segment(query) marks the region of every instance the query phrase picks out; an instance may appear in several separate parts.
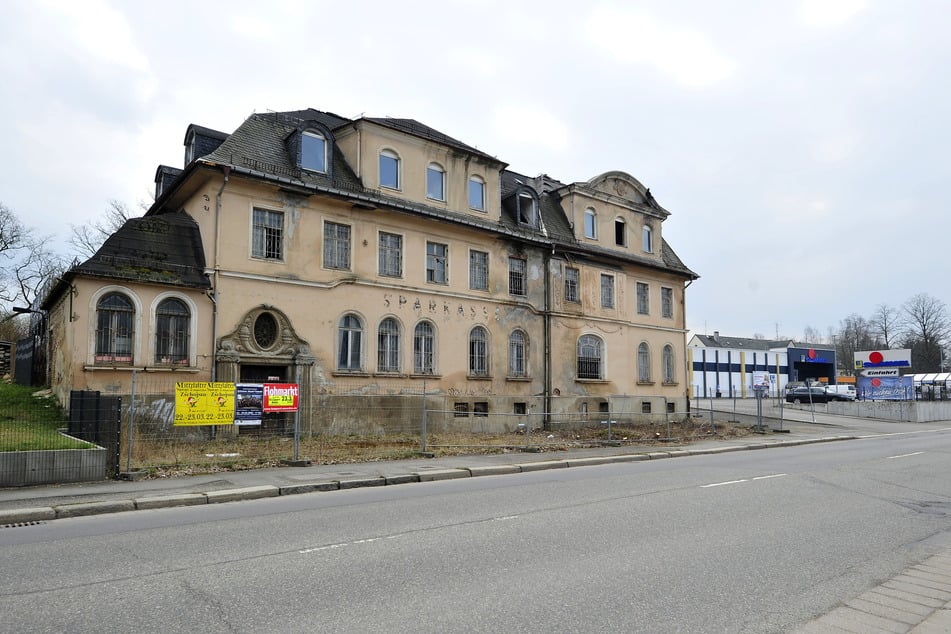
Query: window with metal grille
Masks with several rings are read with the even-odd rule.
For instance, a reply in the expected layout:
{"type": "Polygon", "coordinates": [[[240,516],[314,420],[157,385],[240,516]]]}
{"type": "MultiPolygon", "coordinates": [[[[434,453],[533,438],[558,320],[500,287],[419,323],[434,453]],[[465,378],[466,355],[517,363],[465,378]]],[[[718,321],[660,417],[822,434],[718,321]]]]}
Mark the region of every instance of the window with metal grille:
{"type": "Polygon", "coordinates": [[[400,369],[400,336],[399,325],[396,319],[390,317],[383,320],[380,324],[378,334],[378,372],[398,372],[400,369]]]}
{"type": "Polygon", "coordinates": [[[253,214],[252,241],[252,257],[273,260],[281,260],[283,256],[283,212],[260,209],[254,209],[253,214]]]}
{"type": "Polygon", "coordinates": [[[100,363],[131,365],[133,361],[134,321],[134,307],[132,301],[127,297],[118,293],[110,293],[99,300],[97,304],[97,321],[95,362],[100,363]]]}
{"type": "Polygon", "coordinates": [[[638,382],[650,382],[651,378],[650,367],[650,354],[648,346],[645,342],[639,344],[637,352],[638,382]]]}
{"type": "Polygon", "coordinates": [[[601,274],[601,304],[602,308],[614,308],[614,275],[601,274]]]}
{"type": "Polygon", "coordinates": [[[379,272],[380,276],[399,277],[402,275],[402,235],[380,232],[379,237],[379,272]]]}
{"type": "Polygon", "coordinates": [[[363,327],[358,317],[352,314],[347,314],[340,320],[338,339],[338,358],[337,369],[344,371],[357,371],[361,370],[363,327]]]}
{"type": "Polygon", "coordinates": [[[673,318],[673,288],[661,287],[662,313],[662,317],[667,318],[673,318]]]}
{"type": "Polygon", "coordinates": [[[482,326],[477,326],[470,331],[469,340],[469,374],[472,376],[488,376],[487,348],[487,332],[482,326]]]}
{"type": "Polygon", "coordinates": [[[522,296],[526,295],[526,278],[527,264],[526,260],[520,258],[509,257],[509,294],[522,296]]]}
{"type": "Polygon", "coordinates": [[[527,376],[527,339],[523,330],[515,330],[510,334],[509,341],[509,376],[514,377],[523,377],[527,376]]]}
{"type": "Polygon", "coordinates": [[[435,342],[433,326],[428,322],[421,322],[416,325],[414,332],[414,374],[434,374],[434,348],[435,342]]]}
{"type": "Polygon", "coordinates": [[[189,359],[190,311],[185,303],[178,299],[171,298],[161,301],[156,310],[156,318],[155,363],[159,365],[188,365],[189,359]]]}
{"type": "Polygon", "coordinates": [[[636,285],[636,292],[637,312],[638,314],[647,315],[649,314],[649,285],[645,283],[639,282],[636,285]]]}
{"type": "Polygon", "coordinates": [[[447,273],[448,251],[448,245],[434,242],[427,242],[426,247],[426,281],[434,283],[446,284],[448,279],[447,273]]]}
{"type": "Polygon", "coordinates": [[[469,417],[469,402],[455,402],[454,405],[454,417],[469,417]]]}
{"type": "Polygon", "coordinates": [[[641,405],[642,413],[646,414],[650,414],[652,411],[652,403],[649,401],[642,401],[641,405]]]}
{"type": "Polygon", "coordinates": [[[581,379],[602,379],[602,343],[600,339],[593,335],[583,335],[578,341],[577,364],[577,376],[581,379]]]}
{"type": "Polygon", "coordinates": [[[576,303],[580,301],[579,291],[580,273],[579,269],[570,267],[565,268],[565,277],[564,298],[566,302],[574,302],[576,303]]]}
{"type": "Polygon", "coordinates": [[[326,221],[324,225],[324,252],[323,263],[326,268],[345,270],[350,270],[350,226],[326,221]]]}
{"type": "Polygon", "coordinates": [[[470,251],[469,266],[469,285],[472,290],[488,290],[488,253],[480,251],[470,251]]]}

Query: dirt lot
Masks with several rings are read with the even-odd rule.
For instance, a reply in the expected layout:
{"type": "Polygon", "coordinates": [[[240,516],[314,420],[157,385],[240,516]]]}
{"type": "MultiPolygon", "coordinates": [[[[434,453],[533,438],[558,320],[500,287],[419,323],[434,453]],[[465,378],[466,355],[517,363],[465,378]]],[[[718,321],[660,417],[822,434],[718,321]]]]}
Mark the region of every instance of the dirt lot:
{"type": "MultiPolygon", "coordinates": [[[[658,425],[613,426],[610,432],[604,427],[556,431],[534,430],[527,436],[523,433],[490,435],[457,433],[447,434],[432,433],[427,436],[426,455],[440,456],[489,454],[522,451],[541,453],[565,451],[570,449],[602,446],[607,442],[621,446],[687,446],[699,439],[744,437],[756,433],[750,426],[728,421],[716,421],[714,431],[708,419],[695,419],[684,422],[658,425]]],[[[294,457],[293,439],[284,437],[239,437],[205,442],[139,441],[134,448],[132,462],[134,469],[146,471],[148,477],[158,478],[170,476],[272,467],[294,457]]],[[[300,439],[296,455],[318,464],[341,464],[415,458],[422,458],[420,436],[397,435],[391,436],[320,436],[300,439]]]]}

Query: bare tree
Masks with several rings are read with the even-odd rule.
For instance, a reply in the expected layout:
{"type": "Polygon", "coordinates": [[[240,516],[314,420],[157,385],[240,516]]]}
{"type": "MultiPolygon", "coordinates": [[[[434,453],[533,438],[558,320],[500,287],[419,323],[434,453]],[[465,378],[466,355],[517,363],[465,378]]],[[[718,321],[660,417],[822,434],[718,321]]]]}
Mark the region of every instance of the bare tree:
{"type": "Polygon", "coordinates": [[[912,350],[912,370],[917,373],[940,371],[943,354],[943,348],[951,334],[951,320],[944,302],[925,293],[920,293],[906,301],[902,306],[905,325],[902,336],[902,346],[912,350]]]}
{"type": "Polygon", "coordinates": [[[16,303],[31,305],[38,297],[45,285],[61,273],[64,267],[62,259],[48,249],[49,240],[45,237],[38,236],[21,222],[12,210],[0,203],[0,308],[8,310],[16,303]]]}
{"type": "MultiPolygon", "coordinates": [[[[122,227],[125,222],[131,218],[141,215],[128,207],[125,203],[117,200],[110,200],[108,208],[100,219],[91,225],[70,225],[71,232],[70,243],[76,256],[83,259],[90,257],[95,254],[109,236],[122,227]]],[[[141,201],[138,206],[140,211],[144,212],[148,209],[148,205],[141,201]]]]}
{"type": "Polygon", "coordinates": [[[904,326],[902,316],[902,312],[895,308],[883,303],[876,307],[869,321],[871,327],[881,339],[885,348],[891,348],[900,335],[904,326]]]}
{"type": "Polygon", "coordinates": [[[840,322],[839,330],[834,339],[837,359],[841,370],[846,374],[851,376],[854,372],[854,358],[855,352],[860,351],[872,350],[881,347],[881,343],[870,322],[860,315],[853,313],[840,322]]]}
{"type": "Polygon", "coordinates": [[[820,334],[819,330],[810,326],[805,326],[803,334],[803,342],[808,343],[821,343],[822,339],[821,332],[820,334]]]}

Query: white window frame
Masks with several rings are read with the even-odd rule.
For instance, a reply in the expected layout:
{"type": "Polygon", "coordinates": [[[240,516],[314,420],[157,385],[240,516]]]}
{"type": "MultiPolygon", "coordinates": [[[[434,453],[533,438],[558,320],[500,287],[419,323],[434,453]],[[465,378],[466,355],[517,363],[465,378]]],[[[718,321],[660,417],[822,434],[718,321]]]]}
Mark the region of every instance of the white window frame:
{"type": "Polygon", "coordinates": [[[469,288],[473,290],[488,290],[489,280],[489,253],[484,251],[476,250],[470,250],[469,255],[469,288]],[[478,262],[479,258],[484,261],[478,262]]]}
{"type": "Polygon", "coordinates": [[[426,171],[426,199],[442,202],[447,201],[446,190],[446,171],[442,166],[436,163],[428,163],[426,171]],[[439,191],[437,192],[433,190],[434,185],[438,185],[439,191]],[[435,181],[431,179],[439,178],[435,181]]]}
{"type": "Polygon", "coordinates": [[[638,315],[650,315],[650,285],[645,282],[636,282],[635,286],[636,310],[638,315]]]}
{"type": "Polygon", "coordinates": [[[285,213],[282,211],[253,206],[251,217],[251,257],[258,260],[274,262],[284,262],[285,213]],[[273,240],[277,243],[277,254],[274,253],[273,240]],[[280,219],[279,227],[271,219],[280,219]]]}
{"type": "Polygon", "coordinates": [[[402,187],[402,161],[398,153],[390,149],[382,149],[378,156],[378,181],[381,188],[389,189],[397,191],[401,191],[402,187]],[[395,167],[395,183],[385,183],[383,179],[383,158],[394,161],[395,167]]]}
{"type": "Polygon", "coordinates": [[[301,133],[301,169],[312,172],[326,174],[328,162],[328,148],[329,144],[327,139],[323,133],[312,130],[306,130],[301,133]],[[318,168],[305,165],[304,154],[305,156],[305,147],[308,138],[321,141],[321,164],[318,168]]]}
{"type": "Polygon", "coordinates": [[[597,223],[597,213],[595,209],[590,207],[585,209],[584,214],[583,229],[584,237],[589,239],[596,240],[598,239],[597,223]]]}
{"type": "Polygon", "coordinates": [[[607,309],[615,309],[615,276],[611,274],[601,273],[600,279],[601,307],[607,309]]]}
{"type": "Polygon", "coordinates": [[[486,183],[484,179],[479,176],[472,176],[469,180],[469,189],[467,193],[468,197],[468,202],[470,209],[482,212],[486,211],[486,183]],[[479,193],[480,201],[473,205],[473,189],[474,185],[479,193]]]}

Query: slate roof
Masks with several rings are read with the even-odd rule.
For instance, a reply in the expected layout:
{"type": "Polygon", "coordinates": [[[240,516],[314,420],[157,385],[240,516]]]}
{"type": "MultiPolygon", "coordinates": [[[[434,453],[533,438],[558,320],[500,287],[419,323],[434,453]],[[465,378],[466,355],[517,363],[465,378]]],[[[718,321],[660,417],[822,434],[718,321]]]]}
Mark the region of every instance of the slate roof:
{"type": "Polygon", "coordinates": [[[476,155],[496,163],[505,164],[496,158],[451,137],[413,119],[397,118],[390,118],[364,117],[363,119],[370,122],[444,145],[458,149],[470,154],[476,155]]]}
{"type": "MultiPolygon", "coordinates": [[[[364,187],[335,143],[331,143],[332,153],[330,169],[324,174],[300,169],[288,150],[287,140],[304,121],[314,121],[332,131],[351,124],[353,120],[332,113],[308,109],[295,111],[252,114],[217,148],[198,162],[230,166],[234,172],[288,186],[343,198],[369,208],[382,207],[430,217],[436,220],[481,228],[499,235],[547,246],[557,246],[600,259],[613,259],[671,271],[695,280],[698,276],[685,265],[664,240],[661,245],[661,261],[579,242],[575,237],[568,217],[561,204],[559,191],[565,188],[565,184],[546,176],[530,177],[502,169],[502,195],[503,211],[499,219],[478,216],[387,195],[385,191],[364,187]],[[528,187],[538,195],[540,222],[537,228],[519,223],[513,208],[514,196],[519,187],[528,187]]],[[[507,164],[413,119],[367,117],[363,120],[479,156],[502,167],[507,164]]],[[[163,214],[163,195],[148,214],[163,214]]]]}
{"type": "Polygon", "coordinates": [[[198,226],[196,222],[183,211],[129,219],[116,232],[112,234],[91,258],[71,268],[66,274],[70,279],[78,275],[109,279],[159,283],[173,286],[202,289],[210,289],[210,282],[204,271],[206,263],[198,226]]]}

